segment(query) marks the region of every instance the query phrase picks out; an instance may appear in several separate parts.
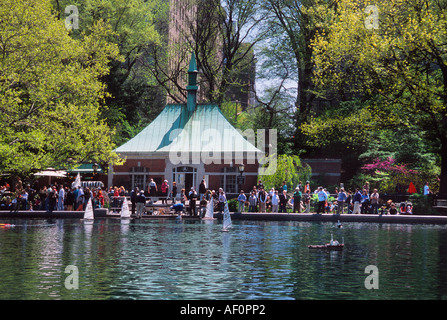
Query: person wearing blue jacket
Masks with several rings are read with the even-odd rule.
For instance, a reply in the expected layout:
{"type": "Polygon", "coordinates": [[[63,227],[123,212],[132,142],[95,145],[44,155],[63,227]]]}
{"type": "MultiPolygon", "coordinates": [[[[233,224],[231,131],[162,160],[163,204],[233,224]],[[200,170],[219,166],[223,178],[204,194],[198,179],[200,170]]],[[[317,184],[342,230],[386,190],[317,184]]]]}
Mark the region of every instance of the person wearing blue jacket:
{"type": "Polygon", "coordinates": [[[355,214],[359,214],[360,212],[360,205],[362,198],[362,196],[358,187],[357,189],[356,187],[354,197],[353,196],[354,207],[352,213],[355,214]]]}
{"type": "Polygon", "coordinates": [[[341,188],[339,193],[338,194],[337,203],[338,205],[337,210],[337,214],[340,214],[340,211],[343,215],[344,213],[344,205],[347,199],[347,195],[344,189],[345,188],[341,188]]]}
{"type": "Polygon", "coordinates": [[[369,195],[366,189],[363,189],[363,191],[361,195],[361,213],[363,214],[367,214],[368,212],[370,200],[369,195]]]}

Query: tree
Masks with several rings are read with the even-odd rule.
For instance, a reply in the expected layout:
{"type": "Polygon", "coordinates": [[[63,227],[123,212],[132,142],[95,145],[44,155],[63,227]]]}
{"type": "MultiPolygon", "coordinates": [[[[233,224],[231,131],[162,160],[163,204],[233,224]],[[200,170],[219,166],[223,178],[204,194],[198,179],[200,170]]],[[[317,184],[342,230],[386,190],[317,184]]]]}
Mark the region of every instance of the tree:
{"type": "Polygon", "coordinates": [[[110,43],[115,44],[119,49],[120,54],[125,60],[115,59],[109,62],[110,72],[101,79],[105,83],[110,94],[105,98],[104,103],[108,108],[103,108],[102,116],[106,119],[109,126],[116,129],[117,133],[113,139],[118,143],[126,141],[158,115],[164,105],[163,90],[158,86],[153,78],[142,65],[144,60],[152,59],[147,53],[147,48],[160,43],[160,36],[156,24],[161,22],[157,19],[164,14],[166,9],[163,0],[55,0],[57,10],[62,21],[66,18],[65,8],[70,5],[77,8],[80,20],[78,29],[73,29],[70,34],[74,39],[79,39],[94,32],[95,25],[100,19],[112,30],[107,39],[110,43]]]}
{"type": "MultiPolygon", "coordinates": [[[[185,77],[185,71],[191,56],[191,52],[195,53],[200,74],[199,83],[201,90],[201,94],[205,100],[221,104],[225,99],[229,86],[240,86],[238,75],[250,68],[255,61],[253,48],[261,36],[256,33],[256,27],[263,21],[257,16],[258,0],[193,0],[189,7],[185,8],[185,14],[178,30],[179,34],[170,38],[167,31],[160,45],[149,48],[152,59],[144,64],[166,91],[171,101],[178,103],[186,102],[185,77]]],[[[173,21],[166,17],[166,24],[172,26],[173,21]]]]}
{"type": "Polygon", "coordinates": [[[308,164],[302,165],[301,161],[297,155],[278,155],[270,155],[267,159],[267,165],[265,166],[267,169],[266,175],[260,175],[257,179],[262,181],[266,190],[273,188],[279,189],[285,180],[288,186],[292,186],[287,190],[294,190],[300,181],[305,181],[310,180],[311,174],[311,169],[308,164]],[[272,165],[272,160],[276,157],[276,165],[272,165]]]}
{"type": "Polygon", "coordinates": [[[109,69],[107,65],[112,59],[119,59],[118,47],[105,41],[112,31],[99,20],[94,26],[91,33],[78,40],[71,38],[63,23],[53,15],[50,0],[4,0],[0,9],[0,20],[2,24],[0,32],[0,123],[0,173],[13,175],[24,176],[48,167],[68,167],[70,157],[72,164],[88,161],[119,163],[119,158],[113,151],[114,147],[110,137],[114,134],[100,117],[100,103],[107,95],[104,85],[99,79],[107,75],[109,69]]]}
{"type": "MultiPolygon", "coordinates": [[[[267,0],[262,2],[261,7],[268,14],[264,27],[266,31],[266,40],[260,54],[263,58],[261,77],[269,79],[276,77],[279,84],[276,90],[291,94],[290,86],[295,86],[295,130],[293,139],[296,151],[306,146],[304,137],[301,131],[301,125],[307,122],[311,114],[312,108],[317,97],[312,77],[313,64],[312,60],[313,50],[311,42],[322,23],[321,8],[331,7],[334,1],[308,0],[267,0]]],[[[263,107],[268,107],[268,99],[263,103],[263,107]]]]}
{"type": "Polygon", "coordinates": [[[397,126],[413,126],[426,133],[428,138],[438,144],[441,170],[440,194],[447,194],[447,35],[446,2],[433,0],[425,1],[419,0],[410,2],[401,0],[377,1],[375,6],[367,6],[367,2],[350,0],[340,0],[335,9],[326,12],[332,23],[324,30],[318,33],[313,44],[315,66],[315,81],[322,89],[337,88],[339,92],[347,92],[360,96],[378,96],[380,103],[369,106],[368,111],[382,123],[397,126]]]}

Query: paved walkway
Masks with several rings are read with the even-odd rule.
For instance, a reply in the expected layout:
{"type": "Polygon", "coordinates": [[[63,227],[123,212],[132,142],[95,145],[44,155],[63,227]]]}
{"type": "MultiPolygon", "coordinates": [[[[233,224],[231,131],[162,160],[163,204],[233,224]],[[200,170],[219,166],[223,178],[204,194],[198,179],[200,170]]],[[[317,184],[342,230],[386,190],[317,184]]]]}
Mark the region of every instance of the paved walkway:
{"type": "MultiPolygon", "coordinates": [[[[317,221],[336,222],[340,219],[340,222],[362,222],[385,223],[413,223],[436,224],[447,224],[447,216],[423,215],[385,215],[363,214],[343,214],[339,215],[335,214],[298,213],[235,213],[231,215],[233,220],[256,220],[279,221],[317,221]]],[[[220,218],[220,214],[215,214],[215,217],[220,218]]]]}
{"type": "MultiPolygon", "coordinates": [[[[362,214],[344,214],[340,215],[332,214],[300,213],[232,213],[231,215],[233,220],[248,220],[281,221],[311,221],[334,222],[360,222],[385,223],[405,223],[434,224],[447,224],[447,216],[435,215],[384,215],[362,214]]],[[[0,211],[0,218],[38,218],[42,219],[69,218],[83,218],[83,211],[55,211],[51,214],[44,211],[20,211],[16,212],[4,211],[0,211]]],[[[95,218],[119,218],[119,214],[114,214],[105,209],[95,209],[95,218]]],[[[143,215],[143,219],[175,219],[176,214],[164,214],[162,215],[143,215]]],[[[216,213],[213,216],[219,220],[222,219],[222,214],[216,213]]],[[[188,219],[198,219],[198,217],[183,216],[188,219]]]]}

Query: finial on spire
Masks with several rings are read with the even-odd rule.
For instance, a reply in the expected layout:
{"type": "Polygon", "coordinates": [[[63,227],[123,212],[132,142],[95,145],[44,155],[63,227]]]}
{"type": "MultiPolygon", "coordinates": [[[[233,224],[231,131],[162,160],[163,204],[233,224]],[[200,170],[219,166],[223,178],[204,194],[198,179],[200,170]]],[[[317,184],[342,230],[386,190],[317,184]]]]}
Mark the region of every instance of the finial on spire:
{"type": "Polygon", "coordinates": [[[188,92],[187,107],[188,111],[192,113],[195,110],[196,106],[197,93],[198,89],[197,82],[197,74],[198,74],[196,58],[194,52],[192,52],[189,68],[188,73],[188,85],[186,88],[188,92]]]}

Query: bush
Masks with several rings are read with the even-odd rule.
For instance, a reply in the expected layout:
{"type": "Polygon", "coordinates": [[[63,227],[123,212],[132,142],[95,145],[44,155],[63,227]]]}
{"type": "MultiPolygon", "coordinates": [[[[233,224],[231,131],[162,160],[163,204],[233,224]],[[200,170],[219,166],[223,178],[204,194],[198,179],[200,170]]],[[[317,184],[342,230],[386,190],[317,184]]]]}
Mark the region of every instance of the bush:
{"type": "Polygon", "coordinates": [[[238,202],[236,198],[230,200],[228,200],[228,205],[230,213],[231,212],[238,212],[238,202]]]}
{"type": "Polygon", "coordinates": [[[432,204],[433,200],[431,195],[425,196],[421,194],[413,194],[409,197],[409,201],[413,204],[413,214],[418,214],[433,215],[437,214],[437,211],[432,208],[432,204]]]}

